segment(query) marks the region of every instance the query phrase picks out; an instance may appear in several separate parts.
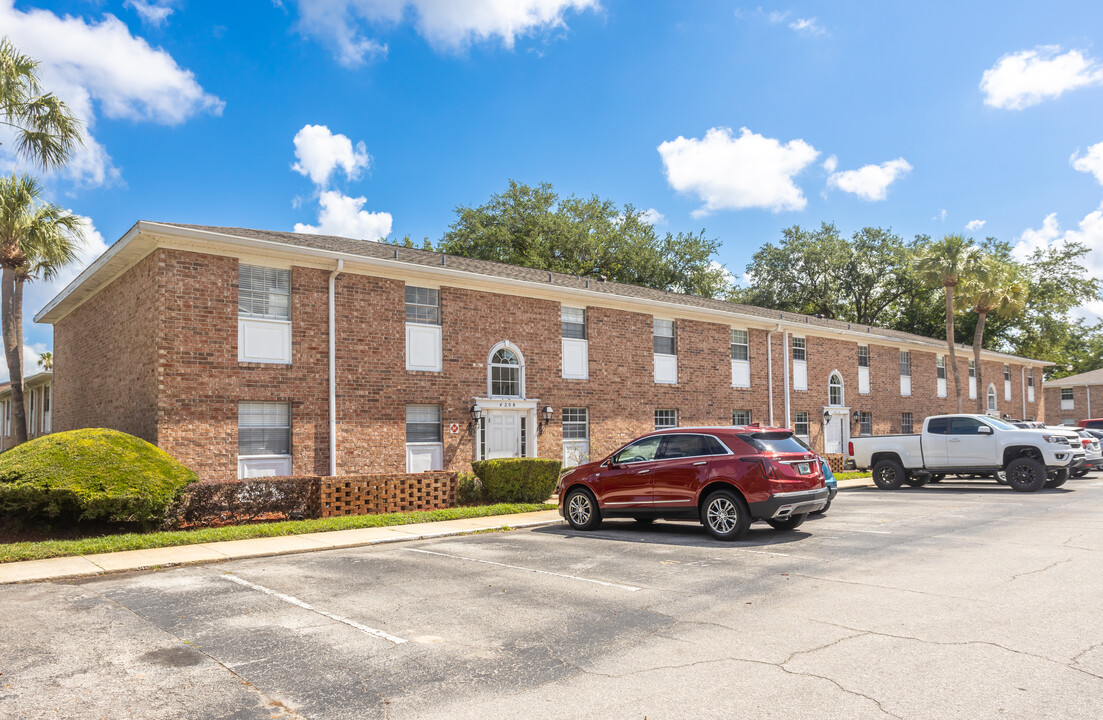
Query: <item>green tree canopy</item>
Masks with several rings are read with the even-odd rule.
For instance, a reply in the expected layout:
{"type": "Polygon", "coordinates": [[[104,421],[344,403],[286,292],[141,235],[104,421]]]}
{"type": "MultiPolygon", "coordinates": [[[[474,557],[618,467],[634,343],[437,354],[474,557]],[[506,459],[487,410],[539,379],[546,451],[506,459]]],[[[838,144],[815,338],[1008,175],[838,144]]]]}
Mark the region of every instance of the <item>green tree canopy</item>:
{"type": "Polygon", "coordinates": [[[714,261],[719,241],[705,237],[705,233],[658,233],[639,209],[630,204],[620,207],[610,200],[600,198],[560,197],[548,182],[533,187],[510,180],[507,189],[479,207],[457,207],[457,217],[436,248],[445,253],[595,278],[603,276],[609,280],[715,298],[727,291],[726,270],[714,261]]]}
{"type": "Polygon", "coordinates": [[[62,101],[54,95],[42,91],[38,74],[38,62],[23,54],[6,38],[0,38],[0,124],[13,130],[17,138],[17,150],[20,155],[47,170],[63,166],[71,157],[74,150],[83,142],[81,124],[62,101]]]}

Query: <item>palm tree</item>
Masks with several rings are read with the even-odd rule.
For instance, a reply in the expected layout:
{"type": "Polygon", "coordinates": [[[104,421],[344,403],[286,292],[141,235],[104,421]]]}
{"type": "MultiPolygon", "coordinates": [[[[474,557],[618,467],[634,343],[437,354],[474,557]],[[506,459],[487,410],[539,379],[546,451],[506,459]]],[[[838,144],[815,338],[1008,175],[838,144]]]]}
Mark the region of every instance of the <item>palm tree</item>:
{"type": "Polygon", "coordinates": [[[80,121],[71,113],[67,105],[53,94],[42,92],[38,74],[38,62],[23,54],[6,38],[0,38],[0,126],[10,127],[17,136],[17,153],[43,169],[55,169],[65,164],[83,141],[80,121]]]}
{"type": "Polygon", "coordinates": [[[978,314],[978,320],[974,334],[973,347],[977,389],[977,413],[985,413],[985,399],[981,354],[984,330],[988,315],[993,312],[1002,318],[1010,318],[1024,310],[1028,295],[1027,284],[1022,280],[1019,265],[993,257],[988,257],[977,263],[975,275],[963,284],[960,298],[963,304],[978,314]]]}
{"type": "Polygon", "coordinates": [[[920,250],[913,262],[913,270],[920,278],[922,282],[932,288],[941,286],[945,292],[946,336],[949,357],[953,375],[955,395],[957,400],[957,411],[962,413],[962,400],[960,384],[960,375],[956,360],[954,341],[954,291],[960,282],[974,274],[980,252],[971,239],[967,239],[960,235],[947,235],[941,240],[929,244],[920,250]]]}
{"type": "Polygon", "coordinates": [[[22,300],[24,283],[38,279],[52,279],[60,269],[74,260],[83,235],[84,220],[53,204],[41,202],[41,189],[35,179],[25,176],[0,178],[0,311],[5,352],[10,375],[13,410],[12,434],[15,445],[27,439],[26,415],[23,396],[23,333],[22,300]]]}
{"type": "Polygon", "coordinates": [[[38,365],[44,371],[52,371],[53,356],[51,351],[45,351],[39,354],[38,365]]]}

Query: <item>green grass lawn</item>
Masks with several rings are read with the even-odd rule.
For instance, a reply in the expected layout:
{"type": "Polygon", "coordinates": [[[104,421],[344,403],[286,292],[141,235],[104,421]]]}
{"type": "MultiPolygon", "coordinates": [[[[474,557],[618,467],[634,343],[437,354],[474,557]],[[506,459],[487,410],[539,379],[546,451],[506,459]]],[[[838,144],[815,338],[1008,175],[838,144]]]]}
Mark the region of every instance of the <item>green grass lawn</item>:
{"type": "Polygon", "coordinates": [[[869,471],[858,471],[856,472],[838,472],[834,473],[836,480],[846,480],[872,477],[869,471]]]}
{"type": "Polygon", "coordinates": [[[428,511],[338,517],[189,530],[142,533],[129,533],[71,540],[53,540],[0,544],[0,563],[28,560],[184,545],[233,540],[281,536],[330,531],[390,526],[458,519],[483,517],[555,509],[553,504],[496,504],[483,506],[465,507],[428,511]]]}

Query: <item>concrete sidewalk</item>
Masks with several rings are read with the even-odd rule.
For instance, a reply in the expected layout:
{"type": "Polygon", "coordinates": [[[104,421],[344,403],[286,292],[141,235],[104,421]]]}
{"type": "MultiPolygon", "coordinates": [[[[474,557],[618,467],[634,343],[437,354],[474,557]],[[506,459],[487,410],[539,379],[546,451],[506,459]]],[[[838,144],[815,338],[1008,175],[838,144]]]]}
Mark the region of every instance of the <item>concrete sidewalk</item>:
{"type": "Polygon", "coordinates": [[[556,510],[373,528],[367,528],[218,542],[26,561],[0,564],[0,584],[89,577],[106,573],[221,561],[251,557],[272,556],[321,550],[353,547],[457,535],[502,528],[513,529],[549,525],[563,522],[556,510]]]}

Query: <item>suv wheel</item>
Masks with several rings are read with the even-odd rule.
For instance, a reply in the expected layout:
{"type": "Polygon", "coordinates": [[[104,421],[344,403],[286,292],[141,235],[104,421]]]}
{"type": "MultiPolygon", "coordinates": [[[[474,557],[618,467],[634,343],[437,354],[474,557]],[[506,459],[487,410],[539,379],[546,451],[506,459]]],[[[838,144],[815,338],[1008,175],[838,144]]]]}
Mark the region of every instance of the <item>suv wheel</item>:
{"type": "Polygon", "coordinates": [[[564,502],[565,518],[572,528],[585,531],[595,529],[601,522],[601,515],[594,498],[586,489],[576,488],[569,493],[564,502]]]}
{"type": "Polygon", "coordinates": [[[701,520],[706,529],[715,538],[721,540],[735,540],[746,534],[751,523],[750,513],[743,500],[732,492],[727,490],[719,490],[710,494],[703,503],[701,520]]]}
{"type": "Polygon", "coordinates": [[[1062,486],[1069,478],[1070,472],[1067,468],[1063,468],[1056,471],[1047,481],[1044,486],[1046,488],[1056,488],[1062,486]]]}
{"type": "Polygon", "coordinates": [[[1045,485],[1047,478],[1045,466],[1038,460],[1028,457],[1020,457],[1011,461],[1007,466],[1005,471],[1008,485],[1013,489],[1020,492],[1033,492],[1039,490],[1045,485]]]}
{"type": "Polygon", "coordinates": [[[807,514],[793,515],[785,519],[779,520],[771,519],[767,520],[768,524],[776,530],[781,531],[791,531],[802,525],[807,517],[807,514]]]}
{"type": "Polygon", "coordinates": [[[901,464],[893,460],[886,460],[878,461],[873,468],[872,473],[875,484],[881,489],[892,490],[899,488],[906,478],[905,470],[901,464]]]}

